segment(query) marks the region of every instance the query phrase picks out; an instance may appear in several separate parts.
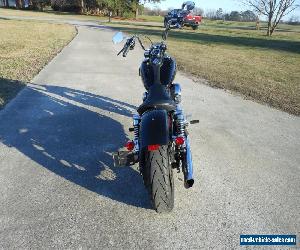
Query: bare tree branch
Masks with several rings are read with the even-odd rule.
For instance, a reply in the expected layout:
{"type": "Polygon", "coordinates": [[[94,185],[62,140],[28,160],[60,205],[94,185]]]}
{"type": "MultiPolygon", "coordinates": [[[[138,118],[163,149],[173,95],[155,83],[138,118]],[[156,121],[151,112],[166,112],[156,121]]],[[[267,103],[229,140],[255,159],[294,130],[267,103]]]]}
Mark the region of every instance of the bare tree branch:
{"type": "Polygon", "coordinates": [[[264,15],[267,16],[268,20],[268,31],[266,35],[271,36],[283,17],[289,14],[293,11],[300,6],[296,4],[296,0],[244,0],[243,2],[247,5],[254,9],[255,11],[264,15]]]}

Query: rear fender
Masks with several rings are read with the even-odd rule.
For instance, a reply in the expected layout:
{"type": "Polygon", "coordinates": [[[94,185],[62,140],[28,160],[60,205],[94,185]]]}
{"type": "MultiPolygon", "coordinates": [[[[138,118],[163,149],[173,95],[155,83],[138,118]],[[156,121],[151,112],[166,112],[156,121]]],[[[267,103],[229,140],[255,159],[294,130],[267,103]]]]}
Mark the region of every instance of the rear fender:
{"type": "Polygon", "coordinates": [[[150,145],[167,145],[170,141],[170,132],[168,119],[168,115],[167,111],[163,110],[150,110],[143,114],[141,118],[140,129],[140,148],[144,148],[150,145]]]}

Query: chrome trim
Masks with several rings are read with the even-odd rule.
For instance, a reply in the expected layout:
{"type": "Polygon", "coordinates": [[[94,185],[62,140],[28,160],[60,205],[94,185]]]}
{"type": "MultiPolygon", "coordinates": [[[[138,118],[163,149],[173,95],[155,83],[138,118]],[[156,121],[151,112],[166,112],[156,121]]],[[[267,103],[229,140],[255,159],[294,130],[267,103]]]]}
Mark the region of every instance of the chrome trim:
{"type": "Polygon", "coordinates": [[[172,85],[172,92],[175,103],[177,104],[181,103],[181,88],[180,84],[176,83],[172,85]]]}
{"type": "Polygon", "coordinates": [[[133,126],[139,125],[141,118],[139,115],[135,114],[134,116],[133,114],[133,126]]]}
{"type": "Polygon", "coordinates": [[[148,96],[148,92],[144,92],[143,95],[143,96],[142,100],[145,101],[146,100],[148,96]]]}
{"type": "Polygon", "coordinates": [[[134,140],[133,140],[135,144],[135,147],[133,151],[136,154],[140,153],[139,152],[140,147],[139,146],[139,130],[141,118],[138,114],[134,114],[136,115],[133,115],[133,119],[134,133],[134,140]]]}
{"type": "Polygon", "coordinates": [[[191,151],[190,144],[189,136],[186,136],[186,161],[187,167],[186,165],[185,180],[185,186],[186,188],[190,188],[192,187],[194,183],[193,168],[193,164],[191,151]]]}
{"type": "Polygon", "coordinates": [[[184,123],[185,121],[185,117],[183,113],[183,111],[180,106],[180,105],[177,104],[176,106],[175,117],[176,130],[174,131],[176,132],[175,135],[178,136],[185,136],[185,127],[184,123]]]}

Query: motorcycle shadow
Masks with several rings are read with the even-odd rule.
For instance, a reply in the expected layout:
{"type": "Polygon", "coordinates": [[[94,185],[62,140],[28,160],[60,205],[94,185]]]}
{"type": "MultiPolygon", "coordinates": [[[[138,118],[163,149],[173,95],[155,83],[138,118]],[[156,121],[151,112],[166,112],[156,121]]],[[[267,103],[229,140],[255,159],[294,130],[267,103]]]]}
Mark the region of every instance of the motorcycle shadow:
{"type": "Polygon", "coordinates": [[[2,115],[3,119],[0,125],[0,136],[3,143],[18,150],[41,166],[66,179],[71,182],[105,197],[130,205],[143,208],[150,208],[150,203],[139,172],[131,168],[120,168],[114,167],[112,153],[119,150],[120,145],[124,145],[128,139],[121,124],[114,117],[131,117],[134,106],[109,98],[78,90],[57,86],[29,84],[24,90],[22,94],[29,98],[27,103],[15,101],[11,108],[18,111],[18,115],[12,117],[11,112],[6,112],[2,115]]]}

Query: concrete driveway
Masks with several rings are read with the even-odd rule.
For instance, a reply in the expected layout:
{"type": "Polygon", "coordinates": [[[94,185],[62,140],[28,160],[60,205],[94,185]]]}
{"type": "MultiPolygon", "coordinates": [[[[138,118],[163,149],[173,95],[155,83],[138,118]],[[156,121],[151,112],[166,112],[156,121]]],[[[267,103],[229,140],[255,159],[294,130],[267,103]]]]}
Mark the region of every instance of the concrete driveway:
{"type": "Polygon", "coordinates": [[[120,46],[114,46],[111,41],[113,32],[102,27],[80,25],[78,36],[11,102],[0,113],[0,249],[37,249],[96,248],[101,249],[116,248],[129,249],[133,248],[148,249],[239,249],[239,234],[297,234],[300,238],[300,118],[250,101],[222,90],[212,88],[179,74],[176,79],[183,86],[183,106],[187,113],[200,120],[200,124],[190,127],[196,182],[193,189],[185,190],[180,175],[176,179],[175,208],[173,213],[159,216],[151,209],[146,192],[136,166],[131,168],[114,168],[111,154],[122,146],[131,135],[127,132],[131,124],[131,115],[141,102],[143,87],[138,75],[138,67],[142,57],[141,50],[135,50],[125,59],[115,56],[120,46]]]}

